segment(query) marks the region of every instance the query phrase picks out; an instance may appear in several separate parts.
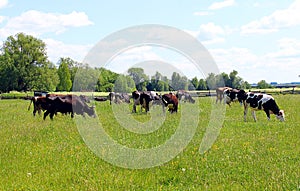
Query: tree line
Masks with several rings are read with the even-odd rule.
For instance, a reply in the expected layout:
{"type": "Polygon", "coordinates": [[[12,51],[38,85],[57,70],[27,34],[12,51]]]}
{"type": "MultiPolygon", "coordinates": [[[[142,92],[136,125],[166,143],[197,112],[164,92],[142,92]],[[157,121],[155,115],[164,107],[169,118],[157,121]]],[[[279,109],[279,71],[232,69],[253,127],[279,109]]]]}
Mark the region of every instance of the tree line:
{"type": "Polygon", "coordinates": [[[217,75],[212,73],[208,75],[205,79],[199,79],[196,77],[190,79],[175,72],[172,74],[171,79],[161,74],[157,71],[153,76],[147,76],[142,68],[132,68],[128,69],[127,74],[119,74],[104,68],[93,68],[86,64],[75,61],[70,58],[60,58],[57,64],[50,62],[47,56],[46,45],[43,41],[32,36],[21,33],[8,37],[1,48],[0,57],[0,92],[8,92],[12,90],[21,91],[43,90],[46,91],[92,91],[107,92],[111,91],[120,92],[130,92],[136,89],[141,90],[167,91],[174,90],[203,90],[214,89],[220,86],[227,86],[235,88],[242,88],[247,89],[251,87],[249,83],[238,76],[238,72],[234,70],[229,74],[223,73],[217,75]]]}

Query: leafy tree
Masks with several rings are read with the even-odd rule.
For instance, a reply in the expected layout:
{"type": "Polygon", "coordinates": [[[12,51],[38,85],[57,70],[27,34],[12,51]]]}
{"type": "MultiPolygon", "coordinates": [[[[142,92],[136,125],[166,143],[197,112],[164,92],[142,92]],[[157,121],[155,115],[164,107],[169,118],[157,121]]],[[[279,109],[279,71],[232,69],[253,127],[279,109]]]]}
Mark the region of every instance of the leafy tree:
{"type": "Polygon", "coordinates": [[[135,89],[135,85],[133,79],[128,76],[123,75],[119,75],[119,76],[116,80],[114,84],[114,85],[113,91],[116,92],[127,92],[127,93],[131,92],[135,89]]]}
{"type": "Polygon", "coordinates": [[[216,75],[213,73],[209,73],[207,78],[206,79],[206,85],[208,89],[216,89],[217,85],[216,75]]]}
{"type": "Polygon", "coordinates": [[[129,75],[130,76],[131,76],[135,83],[136,87],[136,89],[140,91],[145,90],[149,80],[146,74],[145,74],[143,69],[141,68],[131,68],[127,71],[129,75]]]}
{"type": "MultiPolygon", "coordinates": [[[[3,45],[1,55],[2,59],[0,69],[1,76],[0,79],[0,83],[4,83],[0,88],[5,91],[16,90],[21,91],[25,91],[37,88],[36,80],[39,79],[43,81],[44,80],[51,82],[51,80],[45,78],[54,76],[42,71],[47,70],[52,67],[47,58],[46,50],[46,46],[44,42],[32,36],[23,33],[19,33],[14,36],[9,36],[3,45]]],[[[45,86],[38,86],[42,89],[50,88],[45,86]]]]}
{"type": "Polygon", "coordinates": [[[119,75],[119,74],[116,73],[111,71],[104,68],[99,68],[101,69],[97,69],[99,73],[99,74],[96,86],[96,90],[100,92],[108,92],[113,91],[114,85],[115,82],[119,75]]]}
{"type": "Polygon", "coordinates": [[[68,63],[67,63],[63,61],[60,64],[60,65],[57,72],[58,72],[59,79],[59,83],[57,87],[57,90],[62,91],[69,91],[71,89],[72,85],[70,70],[69,71],[68,63]]]}
{"type": "Polygon", "coordinates": [[[195,78],[192,78],[190,85],[192,87],[189,87],[189,90],[194,90],[198,88],[199,82],[197,78],[198,77],[193,77],[195,78]]]}
{"type": "Polygon", "coordinates": [[[197,90],[207,90],[207,88],[206,81],[204,79],[200,79],[198,85],[197,90]]]}
{"type": "Polygon", "coordinates": [[[73,86],[73,91],[93,91],[97,90],[97,81],[98,77],[100,74],[99,70],[97,70],[94,68],[89,67],[88,65],[84,65],[83,67],[78,68],[74,79],[73,86]]]}
{"type": "Polygon", "coordinates": [[[257,88],[262,89],[270,88],[271,87],[269,83],[268,83],[264,80],[262,80],[257,83],[257,88]]]}

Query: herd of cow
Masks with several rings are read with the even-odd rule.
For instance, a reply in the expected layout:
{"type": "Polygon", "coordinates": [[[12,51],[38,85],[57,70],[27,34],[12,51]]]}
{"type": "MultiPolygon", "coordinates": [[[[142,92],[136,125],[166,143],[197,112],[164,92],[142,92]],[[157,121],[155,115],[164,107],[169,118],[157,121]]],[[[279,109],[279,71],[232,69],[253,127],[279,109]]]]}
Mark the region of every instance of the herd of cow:
{"type": "MultiPolygon", "coordinates": [[[[140,111],[144,110],[149,113],[150,105],[162,105],[163,113],[167,107],[170,113],[178,112],[178,106],[179,102],[186,102],[195,103],[195,101],[187,91],[180,90],[175,93],[167,93],[162,95],[152,91],[141,91],[143,92],[135,91],[130,96],[126,93],[120,93],[110,92],[107,98],[93,98],[97,101],[104,101],[109,100],[111,105],[113,103],[117,104],[123,102],[130,103],[131,97],[133,100],[133,106],[132,113],[137,113],[137,106],[140,106],[140,111]]],[[[36,96],[32,97],[28,110],[30,109],[31,104],[33,104],[33,113],[34,117],[37,111],[41,115],[41,111],[45,111],[43,117],[44,121],[49,114],[51,120],[55,114],[59,112],[63,114],[70,114],[73,119],[75,113],[76,114],[85,116],[85,113],[92,117],[96,117],[94,106],[89,106],[90,101],[87,96],[79,95],[81,96],[73,95],[46,94],[45,96],[36,96]]],[[[252,116],[256,122],[255,110],[264,110],[269,120],[270,118],[270,114],[274,114],[280,121],[284,121],[284,111],[280,110],[274,99],[271,95],[259,93],[246,92],[243,90],[226,87],[220,87],[216,89],[216,103],[221,102],[231,106],[231,103],[237,101],[242,105],[244,105],[244,120],[246,121],[247,114],[249,106],[252,110],[252,116]]]]}

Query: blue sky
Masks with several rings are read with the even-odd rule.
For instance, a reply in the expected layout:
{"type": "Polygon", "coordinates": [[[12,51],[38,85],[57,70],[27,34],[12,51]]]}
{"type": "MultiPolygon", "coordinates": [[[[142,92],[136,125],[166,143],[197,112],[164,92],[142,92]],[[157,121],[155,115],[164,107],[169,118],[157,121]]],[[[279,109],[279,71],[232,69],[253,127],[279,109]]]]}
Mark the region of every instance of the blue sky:
{"type": "MultiPolygon", "coordinates": [[[[42,40],[47,44],[48,56],[51,61],[56,63],[60,57],[68,57],[81,62],[90,49],[99,41],[112,33],[131,26],[147,24],[157,24],[175,27],[192,35],[204,45],[212,56],[221,72],[229,73],[233,70],[237,70],[243,79],[253,83],[263,80],[270,82],[289,82],[300,81],[300,66],[300,0],[263,0],[259,1],[241,0],[229,0],[201,1],[191,0],[183,1],[159,0],[147,1],[132,0],[122,1],[95,1],[53,0],[35,1],[0,0],[0,41],[5,41],[8,36],[21,32],[32,35],[42,40]]],[[[175,60],[170,52],[151,47],[143,47],[138,50],[132,50],[126,55],[121,55],[117,60],[120,65],[125,62],[145,62],[149,60],[168,61],[172,63],[179,62],[177,68],[190,78],[194,76],[203,77],[183,62],[189,62],[177,56],[175,60]]]]}

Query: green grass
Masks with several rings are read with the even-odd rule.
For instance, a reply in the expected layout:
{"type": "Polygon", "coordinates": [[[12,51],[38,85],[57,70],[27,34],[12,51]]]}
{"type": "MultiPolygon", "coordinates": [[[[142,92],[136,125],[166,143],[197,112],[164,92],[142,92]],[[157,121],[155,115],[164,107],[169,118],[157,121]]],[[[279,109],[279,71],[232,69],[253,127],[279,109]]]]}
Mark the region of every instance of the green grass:
{"type": "MultiPolygon", "coordinates": [[[[61,115],[55,116],[52,122],[48,117],[44,122],[41,116],[32,117],[32,111],[26,111],[30,101],[20,100],[0,100],[0,190],[300,190],[300,95],[276,95],[275,98],[281,109],[285,110],[286,122],[279,122],[273,114],[269,122],[263,112],[257,112],[258,122],[254,122],[249,111],[247,123],[243,121],[243,108],[236,103],[230,108],[226,105],[226,116],[220,133],[210,150],[201,155],[199,151],[199,147],[209,122],[211,105],[211,100],[207,98],[198,98],[197,102],[201,110],[199,116],[200,121],[193,138],[186,148],[172,160],[162,165],[146,169],[128,169],[115,166],[103,160],[90,150],[79,133],[74,119],[61,115]]],[[[105,131],[120,144],[135,148],[150,148],[161,145],[175,133],[182,114],[167,115],[165,120],[160,128],[148,134],[136,134],[125,129],[119,124],[108,102],[96,102],[97,113],[105,131]]],[[[137,121],[146,122],[151,120],[151,114],[131,114],[131,106],[124,105],[120,107],[127,117],[131,117],[137,121]]],[[[96,120],[86,117],[86,121],[96,120]]],[[[185,107],[192,107],[187,103],[185,107]]]]}

